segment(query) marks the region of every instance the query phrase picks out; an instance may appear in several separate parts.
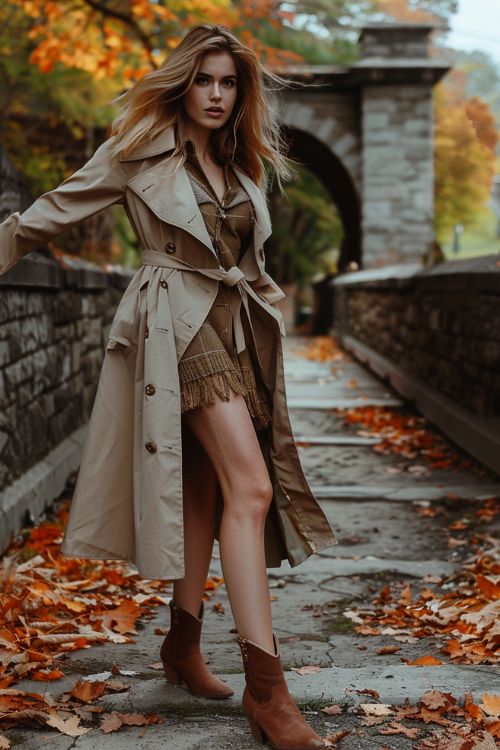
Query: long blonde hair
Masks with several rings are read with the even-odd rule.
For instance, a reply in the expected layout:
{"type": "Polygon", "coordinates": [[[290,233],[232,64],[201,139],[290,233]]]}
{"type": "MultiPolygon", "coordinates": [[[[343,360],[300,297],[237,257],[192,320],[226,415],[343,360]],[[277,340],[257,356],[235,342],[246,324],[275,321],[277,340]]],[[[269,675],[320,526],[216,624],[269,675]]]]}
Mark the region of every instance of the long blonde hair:
{"type": "Polygon", "coordinates": [[[112,124],[112,134],[116,137],[113,149],[116,154],[129,155],[139,146],[150,141],[167,126],[175,124],[178,137],[175,153],[185,154],[185,148],[179,137],[181,131],[182,99],[194,81],[205,53],[224,50],[232,54],[237,70],[237,98],[231,116],[225,125],[211,134],[211,143],[214,155],[222,163],[234,163],[242,169],[259,185],[263,184],[265,176],[264,160],[268,162],[276,174],[280,188],[282,179],[287,179],[295,175],[290,160],[285,157],[286,145],[280,133],[276,98],[273,90],[266,83],[266,79],[275,83],[275,88],[286,85],[286,81],[263,67],[254,52],[240,41],[228,28],[218,25],[203,24],[192,28],[160,67],[148,73],[115,101],[122,110],[112,124]]]}

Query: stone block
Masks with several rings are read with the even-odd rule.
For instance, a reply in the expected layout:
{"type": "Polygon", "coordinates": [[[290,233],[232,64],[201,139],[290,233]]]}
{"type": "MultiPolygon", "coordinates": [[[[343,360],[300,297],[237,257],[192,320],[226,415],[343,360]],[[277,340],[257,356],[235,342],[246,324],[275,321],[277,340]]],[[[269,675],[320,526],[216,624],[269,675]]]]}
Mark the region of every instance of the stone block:
{"type": "Polygon", "coordinates": [[[373,131],[379,129],[385,129],[389,126],[390,118],[389,112],[385,111],[371,112],[365,110],[363,114],[363,127],[365,131],[373,131]]]}
{"type": "Polygon", "coordinates": [[[72,343],[71,347],[72,353],[71,352],[72,364],[72,372],[74,373],[80,370],[81,364],[81,360],[82,346],[81,342],[77,340],[72,343]]]}
{"type": "Polygon", "coordinates": [[[33,355],[28,355],[18,360],[4,369],[5,383],[8,390],[16,389],[18,385],[32,377],[34,372],[34,360],[33,355]]]}

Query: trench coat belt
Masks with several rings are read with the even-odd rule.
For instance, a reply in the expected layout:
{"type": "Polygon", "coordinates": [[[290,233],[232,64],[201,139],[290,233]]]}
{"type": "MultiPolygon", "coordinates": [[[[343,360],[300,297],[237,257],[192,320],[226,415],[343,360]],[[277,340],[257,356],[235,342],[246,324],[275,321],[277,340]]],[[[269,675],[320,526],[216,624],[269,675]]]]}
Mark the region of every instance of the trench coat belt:
{"type": "MultiPolygon", "coordinates": [[[[209,278],[219,280],[227,286],[237,286],[240,295],[232,295],[231,310],[237,352],[244,350],[246,346],[240,312],[242,302],[245,307],[249,321],[251,320],[248,303],[248,294],[257,300],[259,299],[247,280],[244,273],[238,266],[234,266],[227,270],[222,267],[216,268],[200,268],[174,256],[148,248],[143,250],[142,259],[143,265],[193,271],[209,278]]],[[[167,295],[159,294],[157,326],[161,328],[164,315],[168,320],[168,311],[165,307],[168,303],[167,295]]]]}

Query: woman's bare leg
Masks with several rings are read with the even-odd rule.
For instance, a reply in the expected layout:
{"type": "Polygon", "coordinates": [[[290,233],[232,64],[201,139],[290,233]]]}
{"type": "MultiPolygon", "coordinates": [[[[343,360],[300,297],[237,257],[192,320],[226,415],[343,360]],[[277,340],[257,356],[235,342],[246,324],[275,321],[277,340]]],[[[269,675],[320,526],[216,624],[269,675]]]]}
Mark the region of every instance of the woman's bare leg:
{"type": "Polygon", "coordinates": [[[174,581],[173,599],[182,608],[198,616],[209,568],[214,540],[215,522],[216,492],[218,480],[212,464],[206,452],[184,421],[185,412],[183,416],[182,433],[183,461],[183,501],[185,578],[174,581]]]}
{"type": "Polygon", "coordinates": [[[184,414],[186,421],[210,458],[220,483],[224,502],[219,539],[222,569],[234,618],[238,633],[274,654],[270,598],[264,548],[264,529],[266,517],[272,497],[272,489],[268,472],[251,418],[242,395],[232,394],[230,401],[219,401],[208,407],[199,407],[184,414]]]}

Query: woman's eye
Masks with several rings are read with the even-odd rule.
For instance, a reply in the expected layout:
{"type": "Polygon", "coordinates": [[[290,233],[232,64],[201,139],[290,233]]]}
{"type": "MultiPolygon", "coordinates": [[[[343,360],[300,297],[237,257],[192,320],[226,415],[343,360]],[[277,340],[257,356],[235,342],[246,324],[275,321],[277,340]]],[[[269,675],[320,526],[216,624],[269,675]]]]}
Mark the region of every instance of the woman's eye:
{"type": "Polygon", "coordinates": [[[199,84],[204,84],[209,80],[204,76],[198,76],[195,80],[196,83],[199,84]]]}
{"type": "Polygon", "coordinates": [[[232,87],[236,85],[236,81],[233,79],[228,79],[223,83],[228,87],[232,87]]]}

